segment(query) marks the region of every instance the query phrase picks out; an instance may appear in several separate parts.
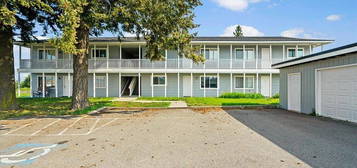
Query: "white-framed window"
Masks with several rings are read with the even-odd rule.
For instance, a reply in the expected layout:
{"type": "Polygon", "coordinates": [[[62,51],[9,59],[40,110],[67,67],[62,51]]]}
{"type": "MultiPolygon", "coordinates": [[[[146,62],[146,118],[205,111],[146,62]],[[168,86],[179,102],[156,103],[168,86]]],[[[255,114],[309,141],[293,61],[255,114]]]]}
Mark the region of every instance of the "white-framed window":
{"type": "Polygon", "coordinates": [[[218,81],[217,76],[209,76],[203,77],[205,76],[201,76],[200,79],[201,89],[205,89],[203,88],[210,89],[214,89],[218,88],[218,84],[217,86],[218,81]]]}
{"type": "MultiPolygon", "coordinates": [[[[245,88],[248,89],[254,89],[255,83],[254,76],[246,76],[245,81],[245,88]]],[[[235,89],[243,89],[244,87],[243,82],[244,84],[244,76],[235,76],[235,89]]]]}
{"type": "Polygon", "coordinates": [[[52,48],[48,49],[38,49],[38,59],[41,60],[55,60],[56,58],[56,49],[52,48]]]}
{"type": "Polygon", "coordinates": [[[166,79],[164,75],[154,75],[152,78],[152,85],[155,86],[165,86],[166,82],[166,79]]]}
{"type": "Polygon", "coordinates": [[[107,56],[107,48],[95,48],[97,49],[92,48],[91,53],[92,58],[96,57],[94,58],[98,59],[105,59],[107,56]]]}
{"type": "Polygon", "coordinates": [[[296,48],[288,48],[287,51],[287,57],[289,58],[293,58],[300,57],[304,56],[304,48],[298,48],[297,54],[296,52],[296,48]]]}
{"type": "Polygon", "coordinates": [[[95,85],[96,83],[96,88],[106,88],[106,77],[104,76],[96,76],[96,78],[95,83],[96,81],[95,85]]]}
{"type": "MultiPolygon", "coordinates": [[[[45,78],[45,88],[54,88],[55,86],[55,76],[46,75],[45,78]]],[[[38,90],[42,90],[43,79],[42,76],[38,76],[38,83],[37,81],[38,90]]]]}
{"type": "Polygon", "coordinates": [[[206,59],[209,60],[214,60],[218,59],[218,49],[216,48],[201,48],[200,53],[205,56],[206,59]]]}
{"type": "Polygon", "coordinates": [[[253,48],[245,48],[245,59],[244,56],[244,53],[243,48],[237,48],[236,47],[235,52],[234,58],[237,59],[241,59],[242,61],[243,57],[246,61],[247,60],[254,60],[255,58],[255,49],[253,48]]]}

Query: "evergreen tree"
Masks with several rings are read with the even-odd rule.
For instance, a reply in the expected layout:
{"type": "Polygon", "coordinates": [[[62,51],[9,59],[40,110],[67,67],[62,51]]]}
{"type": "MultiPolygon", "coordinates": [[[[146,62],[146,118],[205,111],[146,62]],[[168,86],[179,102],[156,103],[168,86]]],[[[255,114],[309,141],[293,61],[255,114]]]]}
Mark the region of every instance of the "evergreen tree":
{"type": "Polygon", "coordinates": [[[233,33],[235,37],[243,37],[244,36],[243,33],[242,29],[240,25],[237,25],[235,31],[233,33]]]}

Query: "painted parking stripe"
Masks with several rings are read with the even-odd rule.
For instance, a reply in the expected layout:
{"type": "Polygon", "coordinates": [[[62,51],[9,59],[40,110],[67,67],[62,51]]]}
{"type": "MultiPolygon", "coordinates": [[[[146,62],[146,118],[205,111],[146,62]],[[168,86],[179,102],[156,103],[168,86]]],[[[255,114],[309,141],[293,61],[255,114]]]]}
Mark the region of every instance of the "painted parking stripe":
{"type": "Polygon", "coordinates": [[[56,135],[61,135],[67,131],[68,129],[72,127],[79,121],[83,118],[85,117],[82,117],[80,118],[75,121],[70,125],[67,127],[62,131],[58,134],[56,135]]]}
{"type": "Polygon", "coordinates": [[[97,130],[105,127],[114,122],[118,120],[120,118],[114,118],[114,119],[105,124],[103,124],[103,125],[99,127],[94,129],[92,132],[96,131],[97,130]]]}
{"type": "Polygon", "coordinates": [[[28,126],[32,124],[32,122],[27,124],[26,124],[19,127],[4,134],[2,135],[8,135],[19,130],[28,126]]]}
{"type": "Polygon", "coordinates": [[[98,123],[100,119],[98,117],[97,119],[90,129],[86,134],[89,135],[94,129],[98,123]]]}
{"type": "Polygon", "coordinates": [[[43,130],[56,123],[60,121],[62,119],[58,119],[48,124],[39,130],[31,134],[31,136],[33,136],[37,134],[43,130]]]}

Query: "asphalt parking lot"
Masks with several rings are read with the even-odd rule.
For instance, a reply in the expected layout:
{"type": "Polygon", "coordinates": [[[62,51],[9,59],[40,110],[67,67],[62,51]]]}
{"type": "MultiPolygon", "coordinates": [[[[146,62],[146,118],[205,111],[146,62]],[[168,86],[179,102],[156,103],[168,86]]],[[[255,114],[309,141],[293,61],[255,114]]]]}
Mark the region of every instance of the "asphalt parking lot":
{"type": "Polygon", "coordinates": [[[69,167],[73,168],[148,167],[337,167],[350,167],[356,164],[356,155],[353,151],[357,148],[356,141],[356,125],[320,119],[278,110],[226,110],[214,109],[201,111],[184,109],[178,110],[159,110],[127,111],[63,118],[34,118],[7,120],[0,121],[0,167],[32,167],[41,168],[49,167],[58,168],[69,167]],[[343,135],[350,135],[350,137],[343,137],[343,135]],[[309,126],[314,127],[308,130],[309,126]]]}

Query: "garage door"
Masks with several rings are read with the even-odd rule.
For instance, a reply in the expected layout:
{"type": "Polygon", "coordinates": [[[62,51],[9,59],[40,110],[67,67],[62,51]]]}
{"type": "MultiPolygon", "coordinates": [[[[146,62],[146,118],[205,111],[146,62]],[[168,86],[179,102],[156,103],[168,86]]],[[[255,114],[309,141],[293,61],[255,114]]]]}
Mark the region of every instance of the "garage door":
{"type": "Polygon", "coordinates": [[[291,73],[293,74],[288,74],[288,110],[299,112],[301,111],[301,74],[299,73],[291,73]]]}
{"type": "Polygon", "coordinates": [[[318,75],[319,79],[318,86],[320,86],[317,93],[319,97],[318,96],[318,101],[319,108],[318,112],[320,115],[334,118],[344,120],[352,121],[357,123],[357,64],[352,66],[342,67],[338,68],[328,69],[318,71],[318,75]]]}

